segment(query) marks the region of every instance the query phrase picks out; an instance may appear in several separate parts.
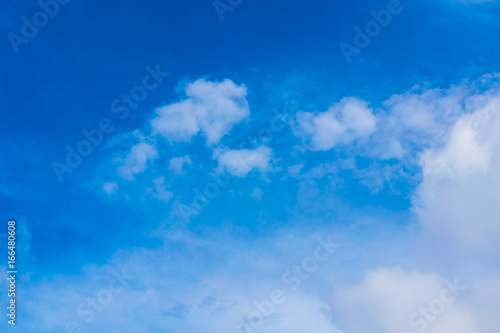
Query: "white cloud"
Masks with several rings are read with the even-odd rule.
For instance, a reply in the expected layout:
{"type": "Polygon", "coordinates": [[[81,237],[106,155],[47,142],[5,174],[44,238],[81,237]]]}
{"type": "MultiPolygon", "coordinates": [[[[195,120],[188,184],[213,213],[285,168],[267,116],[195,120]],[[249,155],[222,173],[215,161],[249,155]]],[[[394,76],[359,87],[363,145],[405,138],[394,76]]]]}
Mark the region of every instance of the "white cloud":
{"type": "Polygon", "coordinates": [[[221,82],[213,82],[200,79],[187,85],[185,89],[185,94],[187,99],[161,107],[157,110],[158,116],[151,121],[152,128],[170,141],[188,141],[200,132],[202,132],[206,138],[207,144],[212,145],[218,143],[224,135],[228,134],[234,124],[239,122],[245,118],[250,114],[248,103],[246,99],[247,90],[243,85],[239,86],[228,79],[221,82]]]}
{"type": "Polygon", "coordinates": [[[189,155],[187,155],[180,157],[172,158],[169,163],[169,170],[172,170],[174,173],[178,175],[183,174],[183,168],[185,164],[191,165],[193,163],[192,162],[189,155]]]}
{"type": "MultiPolygon", "coordinates": [[[[445,98],[441,95],[442,91],[439,89],[425,90],[421,93],[405,93],[391,96],[390,98],[383,103],[392,116],[391,125],[401,126],[405,129],[410,128],[414,130],[422,130],[427,131],[436,127],[437,123],[436,116],[444,98],[450,99],[448,93],[445,98]]],[[[454,108],[460,105],[454,103],[452,104],[448,102],[448,104],[454,108]]]]}
{"type": "MultiPolygon", "coordinates": [[[[184,230],[188,235],[176,237],[175,244],[182,243],[187,251],[172,251],[170,241],[155,249],[139,248],[119,250],[105,266],[93,265],[83,267],[81,276],[57,276],[53,279],[33,282],[25,292],[28,296],[24,302],[29,320],[19,322],[23,332],[54,332],[64,331],[67,322],[74,321],[81,330],[98,333],[119,331],[128,332],[155,332],[159,329],[175,332],[244,333],[237,327],[258,310],[262,314],[263,322],[252,331],[267,333],[281,332],[302,333],[313,327],[316,333],[339,333],[331,321],[332,314],[326,301],[306,292],[307,286],[314,289],[315,285],[312,280],[304,280],[302,289],[292,291],[289,284],[281,280],[283,270],[288,270],[288,261],[304,260],[304,255],[309,256],[316,245],[315,235],[292,235],[288,233],[275,239],[264,240],[264,249],[258,247],[251,241],[243,244],[219,230],[206,239],[184,230]],[[94,310],[88,302],[89,298],[98,298],[103,290],[108,290],[111,282],[114,288],[123,287],[121,291],[112,294],[112,300],[103,306],[98,300],[94,301],[101,310],[94,310]],[[281,290],[283,294],[282,300],[271,309],[263,303],[269,301],[272,290],[281,290]],[[116,280],[116,273],[122,272],[122,267],[129,276],[122,286],[122,279],[116,280]],[[220,257],[220,264],[214,266],[207,258],[220,257]],[[56,286],[59,293],[50,293],[56,286]],[[137,318],[147,318],[139,324],[137,318]],[[94,316],[88,322],[90,312],[94,316]],[[46,304],[52,305],[49,309],[46,304]],[[261,304],[258,308],[256,302],[261,304]]],[[[6,287],[7,281],[2,270],[1,274],[0,287],[6,287]]]]}
{"type": "Polygon", "coordinates": [[[368,137],[375,131],[376,127],[377,119],[374,115],[372,110],[368,108],[368,103],[356,98],[344,98],[338,103],[334,105],[326,112],[316,114],[307,112],[298,112],[297,117],[298,125],[295,132],[308,142],[312,150],[328,150],[340,145],[350,144],[362,138],[368,137]]]}
{"type": "Polygon", "coordinates": [[[417,87],[401,94],[393,95],[382,103],[376,111],[378,121],[376,130],[372,133],[369,140],[365,140],[353,146],[343,147],[350,156],[361,156],[371,159],[370,164],[359,168],[353,168],[355,178],[375,192],[386,186],[390,186],[391,191],[397,191],[398,185],[394,186],[395,182],[399,181],[413,185],[417,185],[421,180],[421,169],[419,163],[420,156],[427,149],[437,149],[444,144],[458,118],[471,113],[485,105],[487,101],[487,95],[491,93],[495,83],[496,77],[486,75],[472,83],[464,82],[446,89],[437,88],[431,89],[417,87]],[[390,165],[384,165],[385,161],[390,159],[396,159],[400,161],[395,164],[391,160],[390,165]]]}
{"type": "Polygon", "coordinates": [[[226,150],[218,149],[214,151],[214,156],[218,161],[219,165],[218,167],[219,171],[226,170],[233,176],[244,177],[252,170],[256,169],[263,173],[269,171],[272,152],[270,148],[263,146],[252,150],[245,149],[239,150],[226,150]]]}
{"type": "Polygon", "coordinates": [[[459,247],[496,255],[500,255],[500,249],[497,242],[500,237],[500,225],[497,220],[500,215],[500,147],[500,95],[491,96],[488,103],[471,114],[462,116],[451,129],[450,136],[442,148],[426,150],[421,161],[423,169],[423,180],[418,189],[415,199],[416,210],[425,232],[429,235],[448,242],[450,240],[459,247]]]}
{"type": "Polygon", "coordinates": [[[134,176],[142,172],[146,169],[148,162],[155,159],[158,155],[156,148],[152,145],[142,141],[131,147],[130,151],[122,162],[123,163],[118,169],[118,174],[123,178],[130,180],[134,179],[134,176]]]}
{"type": "Polygon", "coordinates": [[[423,169],[423,179],[414,196],[414,206],[422,232],[416,245],[423,246],[415,250],[428,266],[436,265],[440,270],[466,272],[468,289],[452,304],[446,304],[444,312],[425,321],[422,309],[440,306],[445,285],[441,274],[431,273],[406,272],[398,268],[380,268],[369,271],[361,282],[353,285],[336,287],[333,299],[337,317],[347,332],[354,333],[370,331],[376,333],[424,332],[429,333],[454,332],[458,333],[467,332],[496,333],[500,327],[495,317],[500,311],[500,297],[498,272],[494,263],[500,254],[498,243],[500,236],[500,225],[497,220],[500,215],[500,135],[500,92],[495,90],[488,91],[479,96],[459,88],[430,92],[404,98],[391,98],[393,104],[387,104],[393,116],[386,118],[393,121],[384,130],[391,128],[398,135],[409,129],[422,133],[430,133],[438,127],[449,127],[449,133],[441,143],[435,142],[428,150],[423,150],[420,161],[423,169]]]}
{"type": "Polygon", "coordinates": [[[309,332],[313,331],[317,333],[342,333],[331,322],[330,308],[328,303],[320,301],[319,299],[299,294],[288,296],[285,303],[277,308],[274,318],[266,325],[261,328],[256,328],[256,330],[266,333],[284,332],[297,333],[309,332]]]}
{"type": "Polygon", "coordinates": [[[459,279],[445,279],[436,274],[408,273],[399,268],[380,268],[368,272],[360,283],[348,286],[337,287],[334,293],[333,300],[339,319],[350,333],[362,333],[366,332],[383,333],[417,332],[438,333],[445,332],[464,333],[477,333],[481,332],[476,325],[474,315],[467,306],[462,304],[469,286],[459,279]],[[455,285],[455,289],[449,285],[455,285]]]}
{"type": "Polygon", "coordinates": [[[383,103],[379,113],[379,125],[377,131],[363,151],[364,155],[385,159],[395,158],[402,159],[406,158],[410,152],[430,145],[435,147],[441,144],[442,140],[449,128],[459,116],[467,112],[465,108],[468,98],[472,98],[470,88],[466,85],[460,85],[445,89],[425,89],[393,95],[383,103]]]}

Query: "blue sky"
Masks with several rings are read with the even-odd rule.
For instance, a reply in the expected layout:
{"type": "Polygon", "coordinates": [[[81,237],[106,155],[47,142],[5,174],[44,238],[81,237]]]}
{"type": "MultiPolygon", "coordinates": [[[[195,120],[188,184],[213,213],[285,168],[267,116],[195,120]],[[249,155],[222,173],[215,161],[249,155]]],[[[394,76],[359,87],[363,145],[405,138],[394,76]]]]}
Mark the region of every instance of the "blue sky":
{"type": "MultiPolygon", "coordinates": [[[[44,332],[240,332],[413,332],[499,332],[495,314],[500,310],[498,191],[500,106],[498,1],[437,0],[433,1],[319,1],[297,2],[248,0],[139,2],[40,1],[2,1],[1,26],[5,38],[1,39],[0,132],[0,214],[5,222],[14,218],[18,224],[18,328],[1,321],[1,331],[44,332]],[[457,301],[446,302],[447,283],[457,278],[468,287],[465,292],[450,289],[457,301]],[[264,300],[274,302],[272,311],[257,310],[260,316],[249,319],[264,300]],[[296,264],[310,270],[307,279],[288,271],[296,264]],[[275,303],[270,295],[272,290],[284,290],[286,301],[275,303]],[[417,311],[428,306],[438,319],[428,319],[417,311]],[[432,310],[432,304],[445,304],[446,311],[432,310]],[[301,285],[292,291],[291,273],[301,285]],[[113,301],[101,303],[103,295],[113,295],[113,301]],[[346,56],[342,45],[357,51],[346,56]],[[332,254],[323,244],[337,244],[332,254]],[[322,250],[328,259],[318,260],[317,252],[322,250]],[[96,309],[86,302],[96,296],[96,309]],[[112,283],[124,283],[118,293],[112,283]],[[318,267],[307,266],[310,257],[318,267]]],[[[7,305],[6,262],[2,262],[1,303],[7,305]]]]}

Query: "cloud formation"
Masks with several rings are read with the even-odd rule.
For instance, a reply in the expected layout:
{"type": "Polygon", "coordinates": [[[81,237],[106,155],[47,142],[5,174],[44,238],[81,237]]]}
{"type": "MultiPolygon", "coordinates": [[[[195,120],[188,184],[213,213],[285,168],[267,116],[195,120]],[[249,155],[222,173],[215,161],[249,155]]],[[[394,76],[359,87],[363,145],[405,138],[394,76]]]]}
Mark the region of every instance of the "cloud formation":
{"type": "Polygon", "coordinates": [[[436,237],[452,240],[455,244],[470,250],[499,255],[498,239],[500,238],[500,225],[497,220],[500,215],[500,176],[498,172],[500,168],[500,138],[497,133],[500,128],[500,94],[497,93],[488,97],[488,102],[471,114],[464,115],[452,127],[449,137],[443,147],[428,150],[423,154],[421,162],[423,169],[423,180],[417,191],[416,202],[416,210],[420,220],[426,232],[436,237]]]}
{"type": "Polygon", "coordinates": [[[142,172],[147,168],[148,162],[155,159],[158,155],[157,149],[151,144],[142,141],[131,147],[130,152],[126,156],[121,165],[118,169],[118,174],[123,178],[130,180],[134,179],[134,176],[142,172]]]}
{"type": "Polygon", "coordinates": [[[185,88],[186,99],[169,104],[156,110],[158,116],[151,121],[153,130],[173,142],[188,142],[196,135],[201,132],[205,137],[208,145],[219,143],[223,136],[229,133],[233,126],[248,116],[250,112],[246,98],[247,90],[243,85],[238,86],[229,79],[219,82],[214,82],[200,79],[188,84],[185,88]]]}
{"type": "Polygon", "coordinates": [[[215,150],[214,155],[218,162],[218,167],[219,171],[225,170],[234,176],[241,177],[245,177],[248,173],[254,169],[264,173],[270,170],[270,165],[272,153],[271,149],[265,146],[260,147],[252,150],[248,149],[235,150],[227,149],[219,149],[215,150]]]}
{"type": "Polygon", "coordinates": [[[328,150],[340,145],[350,144],[360,139],[369,137],[375,131],[377,120],[372,109],[368,108],[368,103],[356,98],[344,98],[339,103],[335,104],[325,112],[315,114],[307,112],[298,112],[297,117],[298,125],[296,129],[297,134],[310,144],[311,150],[328,150]]]}
{"type": "Polygon", "coordinates": [[[408,273],[399,268],[379,268],[367,272],[364,278],[360,283],[348,286],[337,287],[334,293],[333,302],[339,319],[345,326],[349,333],[360,333],[364,332],[385,333],[421,332],[436,333],[445,332],[468,333],[477,333],[481,332],[475,323],[474,316],[470,310],[459,302],[469,287],[457,278],[451,279],[445,279],[437,274],[429,273],[425,274],[414,272],[408,273]]]}

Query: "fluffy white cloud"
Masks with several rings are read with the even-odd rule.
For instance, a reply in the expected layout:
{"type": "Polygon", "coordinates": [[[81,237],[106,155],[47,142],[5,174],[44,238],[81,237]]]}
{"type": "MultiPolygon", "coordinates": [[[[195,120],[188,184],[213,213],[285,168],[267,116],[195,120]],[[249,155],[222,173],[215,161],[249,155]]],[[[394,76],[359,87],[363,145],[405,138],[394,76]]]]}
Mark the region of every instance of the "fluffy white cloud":
{"type": "Polygon", "coordinates": [[[130,180],[134,179],[134,176],[142,172],[146,169],[148,162],[155,159],[158,155],[156,148],[152,145],[142,141],[131,147],[130,151],[122,162],[122,165],[118,169],[118,174],[123,178],[130,180]]]}
{"type": "Polygon", "coordinates": [[[474,315],[464,303],[464,296],[469,288],[463,281],[454,278],[447,280],[436,274],[408,273],[399,268],[380,268],[368,272],[360,283],[348,286],[337,287],[334,293],[333,300],[339,319],[344,325],[349,333],[362,333],[366,332],[385,333],[419,332],[436,333],[448,332],[463,333],[477,333],[481,332],[476,325],[474,315]]]}
{"type": "Polygon", "coordinates": [[[246,99],[247,90],[243,85],[239,86],[228,79],[221,82],[213,82],[200,79],[196,81],[188,84],[185,89],[185,94],[187,99],[161,107],[157,111],[158,116],[151,121],[152,128],[170,141],[188,141],[194,136],[201,132],[205,135],[207,144],[211,145],[220,142],[221,138],[229,132],[235,123],[239,122],[245,118],[250,114],[248,103],[246,99]]]}
{"type": "Polygon", "coordinates": [[[482,107],[487,103],[488,96],[495,85],[495,77],[485,75],[479,80],[470,83],[466,82],[446,89],[437,88],[431,89],[415,86],[410,91],[394,95],[382,102],[380,107],[376,109],[377,119],[377,128],[371,135],[369,140],[365,140],[360,144],[344,147],[350,156],[362,156],[371,159],[371,163],[367,166],[360,168],[355,163],[351,165],[343,164],[341,168],[353,169],[355,178],[375,192],[386,186],[390,187],[392,191],[397,191],[397,181],[417,186],[421,182],[422,170],[419,163],[420,155],[426,150],[442,147],[450,133],[453,126],[460,117],[469,114],[482,107]],[[396,165],[392,161],[388,164],[384,162],[390,159],[400,160],[396,165]]]}
{"type": "Polygon", "coordinates": [[[500,135],[500,93],[495,90],[486,91],[480,98],[457,88],[448,90],[449,95],[434,92],[424,97],[397,98],[394,116],[399,124],[427,132],[448,122],[450,127],[449,134],[441,145],[437,144],[422,152],[423,179],[415,194],[414,205],[422,231],[422,242],[416,243],[425,247],[419,251],[424,255],[432,252],[431,256],[424,259],[427,263],[451,271],[467,272],[467,290],[456,296],[456,301],[448,302],[453,288],[442,289],[447,286],[441,274],[406,272],[398,268],[381,268],[369,271],[360,283],[349,286],[337,287],[333,298],[339,319],[349,333],[366,332],[425,332],[429,333],[452,332],[497,332],[500,328],[495,316],[500,310],[500,295],[498,271],[491,265],[500,254],[498,243],[500,236],[500,225],[497,220],[500,215],[500,135]],[[397,116],[403,107],[421,114],[401,118],[397,116]],[[440,122],[433,114],[441,112],[455,117],[440,122]],[[477,267],[481,267],[481,275],[477,274],[477,267]],[[463,106],[464,101],[474,101],[463,106]],[[421,98],[429,102],[423,103],[421,98]],[[461,114],[457,121],[456,116],[461,114]]]}
{"type": "Polygon", "coordinates": [[[225,170],[234,176],[245,177],[251,170],[256,169],[263,173],[269,171],[272,152],[270,148],[263,146],[252,150],[247,149],[237,150],[226,150],[218,149],[214,151],[214,156],[218,161],[219,166],[218,167],[219,171],[225,170]]]}
{"type": "Polygon", "coordinates": [[[169,170],[172,170],[174,173],[178,175],[183,174],[183,168],[185,164],[191,165],[193,163],[192,162],[189,155],[187,155],[180,157],[172,158],[169,163],[169,170]]]}
{"type": "Polygon", "coordinates": [[[423,180],[417,191],[416,200],[416,210],[426,233],[443,241],[453,241],[457,246],[490,254],[499,255],[498,239],[500,238],[500,224],[498,220],[500,213],[500,138],[500,94],[491,94],[486,104],[473,113],[461,117],[452,128],[448,139],[443,147],[429,150],[424,153],[421,161],[423,169],[423,180]]]}
{"type": "Polygon", "coordinates": [[[467,105],[471,98],[471,89],[466,85],[460,85],[445,89],[424,89],[393,95],[387,100],[382,103],[383,107],[380,117],[380,125],[372,143],[366,151],[368,155],[384,158],[403,158],[413,149],[428,145],[437,146],[442,142],[442,138],[459,116],[468,112],[467,105]]]}
{"type": "MultiPolygon", "coordinates": [[[[91,265],[83,267],[81,275],[69,278],[62,276],[33,282],[26,291],[27,297],[24,301],[28,320],[19,323],[24,332],[63,332],[67,323],[71,323],[82,331],[100,332],[173,332],[242,333],[259,332],[268,333],[281,332],[302,333],[313,327],[316,333],[340,333],[331,322],[332,312],[325,301],[307,293],[307,288],[314,288],[315,284],[310,280],[303,280],[300,289],[291,291],[291,283],[284,283],[281,279],[284,270],[289,270],[288,261],[298,262],[310,255],[317,244],[315,240],[316,235],[282,235],[275,239],[264,240],[266,249],[257,248],[252,241],[241,244],[229,235],[219,231],[204,239],[184,230],[175,234],[175,244],[183,243],[185,251],[172,251],[169,243],[156,249],[138,248],[118,251],[105,266],[91,265]],[[279,302],[269,308],[270,296],[273,289],[282,291],[279,302]],[[258,324],[248,325],[248,321],[255,313],[262,318],[258,324]],[[214,265],[206,258],[221,257],[219,264],[214,265]],[[89,303],[93,298],[98,310],[89,303]],[[56,287],[59,293],[50,293],[56,287]],[[136,318],[146,318],[141,323],[136,318]],[[245,250],[239,250],[242,244],[245,250]]],[[[6,270],[0,270],[0,287],[7,287],[6,270]]]]}
{"type": "Polygon", "coordinates": [[[371,135],[376,128],[377,119],[370,108],[368,108],[368,103],[356,98],[344,98],[338,103],[334,105],[326,112],[316,114],[307,112],[298,112],[297,117],[298,125],[296,129],[297,134],[310,143],[310,148],[314,150],[329,150],[339,145],[352,143],[361,138],[365,138],[371,135]]]}

